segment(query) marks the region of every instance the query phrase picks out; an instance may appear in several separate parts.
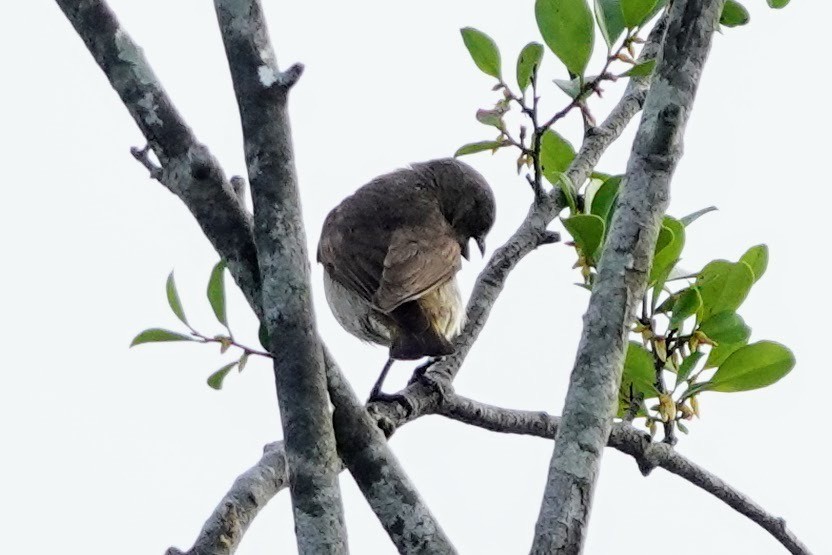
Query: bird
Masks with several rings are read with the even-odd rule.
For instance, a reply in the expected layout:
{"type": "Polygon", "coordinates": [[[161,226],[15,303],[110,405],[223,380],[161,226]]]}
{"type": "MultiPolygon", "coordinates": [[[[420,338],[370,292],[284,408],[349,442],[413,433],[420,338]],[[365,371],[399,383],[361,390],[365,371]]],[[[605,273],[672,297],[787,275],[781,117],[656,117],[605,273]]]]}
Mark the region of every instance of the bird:
{"type": "Polygon", "coordinates": [[[485,239],[494,224],[496,208],[493,192],[485,178],[471,166],[453,158],[442,158],[419,163],[376,177],[341,202],[325,218],[317,251],[317,260],[324,268],[324,289],[327,302],[337,321],[347,331],[361,340],[389,347],[389,357],[370,395],[370,400],[381,399],[383,382],[394,360],[413,360],[425,357],[439,358],[455,352],[451,340],[462,330],[465,312],[455,275],[461,268],[461,258],[470,259],[469,243],[472,238],[484,256],[486,247],[485,239]]]}

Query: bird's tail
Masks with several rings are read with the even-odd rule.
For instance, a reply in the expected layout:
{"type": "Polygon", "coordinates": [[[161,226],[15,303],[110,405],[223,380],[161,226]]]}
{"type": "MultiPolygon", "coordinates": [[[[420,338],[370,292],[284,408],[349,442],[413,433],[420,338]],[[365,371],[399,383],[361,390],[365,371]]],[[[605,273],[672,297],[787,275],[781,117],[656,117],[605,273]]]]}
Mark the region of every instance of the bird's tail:
{"type": "Polygon", "coordinates": [[[395,359],[404,360],[412,360],[427,356],[435,357],[449,355],[455,351],[450,342],[437,328],[417,301],[403,303],[390,314],[396,324],[390,349],[390,356],[395,359]]]}
{"type": "Polygon", "coordinates": [[[421,358],[425,356],[437,357],[452,354],[454,349],[450,342],[431,327],[421,333],[411,333],[405,330],[401,330],[394,338],[390,348],[390,356],[395,359],[404,360],[412,360],[421,358]]]}

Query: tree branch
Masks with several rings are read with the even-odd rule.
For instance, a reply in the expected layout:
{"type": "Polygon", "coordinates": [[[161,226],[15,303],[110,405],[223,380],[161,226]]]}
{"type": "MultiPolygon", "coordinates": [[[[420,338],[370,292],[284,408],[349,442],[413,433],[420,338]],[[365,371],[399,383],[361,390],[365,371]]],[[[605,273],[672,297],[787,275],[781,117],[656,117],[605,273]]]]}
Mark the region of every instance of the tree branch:
{"type": "Polygon", "coordinates": [[[282,441],[265,445],[263,455],[257,464],[237,478],[229,491],[220,502],[206,522],[192,548],[185,552],[172,547],[167,550],[166,555],[232,555],[254,518],[273,496],[287,485],[288,479],[284,446],[282,441]]]}
{"type": "MultiPolygon", "coordinates": [[[[615,422],[606,445],[634,457],[643,475],[647,476],[654,468],[660,467],[681,477],[692,484],[710,493],[766,530],[794,555],[810,555],[810,551],[786,526],[784,519],[771,515],[751,499],[676,451],[669,444],[652,442],[650,436],[625,422],[615,422]]],[[[512,410],[482,403],[456,395],[449,395],[438,408],[437,413],[454,420],[496,432],[518,434],[553,439],[561,423],[561,418],[539,411],[512,410]]]]}
{"type": "Polygon", "coordinates": [[[259,0],[238,1],[215,0],[214,4],[235,91],[242,124],[249,180],[254,208],[254,239],[261,276],[262,322],[268,333],[268,348],[274,359],[274,372],[283,430],[298,549],[300,554],[348,553],[343,507],[338,479],[339,464],[326,387],[324,363],[316,328],[311,296],[310,269],[299,199],[287,105],[288,92],[303,70],[298,64],[285,73],[278,70],[259,0]]]}
{"type": "Polygon", "coordinates": [[[610,433],[630,325],[636,305],[645,290],[660,224],[668,202],[671,177],[682,154],[682,138],[701,74],[720,15],[723,0],[675,0],[670,8],[668,29],[644,109],[608,238],[605,243],[584,323],[583,331],[565,402],[561,424],[558,428],[544,496],[535,530],[532,554],[578,554],[582,550],[602,454],[610,433]]]}
{"type": "Polygon", "coordinates": [[[401,554],[449,555],[457,552],[391,451],[384,435],[369,414],[339,370],[329,352],[325,350],[329,391],[335,410],[333,416],[339,455],[347,467],[387,533],[401,554]]]}
{"type": "Polygon", "coordinates": [[[139,46],[132,41],[104,0],[55,0],[75,29],[125,105],[161,164],[161,171],[154,176],[182,200],[194,216],[206,236],[230,269],[235,280],[252,306],[259,310],[259,273],[251,233],[251,218],[236,199],[232,188],[219,164],[204,145],[200,144],[175,107],[155,75],[139,46]]]}
{"type": "MultiPolygon", "coordinates": [[[[467,308],[465,327],[454,341],[455,353],[430,367],[425,374],[424,379],[413,380],[409,386],[397,394],[398,401],[371,404],[369,408],[388,435],[397,427],[422,414],[433,412],[460,369],[464,360],[486,323],[491,310],[504,287],[509,274],[522,259],[540,245],[551,241],[552,233],[546,228],[566,206],[566,198],[558,188],[535,199],[524,221],[506,243],[496,250],[476,280],[467,308]]],[[[601,125],[589,131],[566,173],[574,185],[579,186],[586,181],[605,151],[621,134],[631,120],[641,109],[650,85],[650,77],[631,79],[622,97],[601,125]]],[[[641,52],[639,63],[656,58],[666,26],[666,17],[662,16],[653,28],[641,52]]]]}

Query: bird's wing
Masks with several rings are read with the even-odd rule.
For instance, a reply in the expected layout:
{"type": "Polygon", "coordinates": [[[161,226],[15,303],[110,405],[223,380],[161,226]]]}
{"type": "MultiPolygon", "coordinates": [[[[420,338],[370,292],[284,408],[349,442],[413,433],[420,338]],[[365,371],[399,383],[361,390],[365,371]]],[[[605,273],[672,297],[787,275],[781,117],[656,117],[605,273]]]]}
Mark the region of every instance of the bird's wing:
{"type": "Polygon", "coordinates": [[[374,300],[379,310],[388,312],[405,302],[418,298],[452,278],[461,266],[460,256],[461,248],[450,228],[444,221],[426,222],[426,225],[405,227],[397,230],[392,234],[390,245],[384,260],[384,267],[380,284],[374,300]]]}
{"type": "Polygon", "coordinates": [[[331,278],[370,303],[374,303],[374,296],[379,287],[387,253],[387,241],[362,226],[352,226],[349,221],[343,221],[334,211],[325,222],[319,243],[317,257],[331,278]]]}

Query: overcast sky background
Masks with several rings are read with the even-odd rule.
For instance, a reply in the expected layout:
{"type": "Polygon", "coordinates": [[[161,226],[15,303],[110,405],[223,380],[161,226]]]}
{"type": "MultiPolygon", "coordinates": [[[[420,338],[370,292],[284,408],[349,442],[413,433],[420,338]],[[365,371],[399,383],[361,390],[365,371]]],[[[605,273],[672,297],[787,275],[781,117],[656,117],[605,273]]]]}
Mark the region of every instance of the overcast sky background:
{"type": "MultiPolygon", "coordinates": [[[[139,131],[57,6],[48,2],[17,2],[0,22],[3,82],[0,92],[0,154],[5,175],[0,214],[3,374],[0,389],[0,526],[6,553],[160,553],[171,544],[186,549],[233,479],[258,459],[263,445],[281,436],[270,364],[253,359],[242,375],[231,374],[221,393],[207,388],[205,378],[230,359],[211,346],[171,344],[126,348],[136,332],[153,325],[180,329],[166,304],[163,282],[173,267],[189,320],[204,333],[220,333],[203,294],[216,255],[183,205],[131,158],[128,147],[144,145],[139,131]]],[[[737,259],[749,246],[764,242],[772,249],[769,268],[740,311],[753,329],[752,340],[773,339],[791,347],[799,360],[795,371],[773,387],[749,393],[701,395],[702,419],[693,422],[677,448],[784,519],[816,553],[832,552],[828,520],[829,479],[828,400],[830,385],[827,289],[830,189],[824,168],[829,158],[828,2],[797,1],[780,12],[770,11],[763,0],[747,0],[752,23],[717,35],[686,137],[686,152],[673,181],[670,214],[681,216],[713,203],[721,209],[691,226],[683,266],[695,270],[713,258],[737,259]]],[[[350,2],[264,2],[280,66],[302,61],[307,69],[291,96],[291,116],[310,251],[314,250],[324,215],[345,196],[374,176],[416,161],[450,155],[461,143],[494,138],[472,115],[495,101],[491,80],[476,69],[463,46],[457,29],[470,25],[490,33],[502,49],[504,72],[513,81],[515,56],[529,40],[539,40],[531,2],[449,1],[400,2],[357,0],[350,2]]],[[[406,426],[392,440],[393,449],[461,553],[525,553],[530,544],[553,445],[545,440],[499,435],[429,416],[406,426]]],[[[460,393],[489,403],[560,413],[589,294],[575,286],[574,251],[557,244],[539,249],[517,267],[455,384],[460,393]]],[[[738,552],[778,554],[784,551],[766,532],[703,491],[659,469],[645,480],[630,457],[607,450],[594,506],[586,553],[672,552],[677,555],[738,552]]],[[[231,174],[245,173],[239,119],[211,1],[113,0],[111,6],[144,52],[182,114],[231,174]]],[[[339,328],[325,304],[319,266],[312,267],[319,328],[357,392],[365,397],[386,357],[385,350],[363,344],[339,328]]],[[[488,178],[498,197],[498,215],[488,254],[511,234],[526,213],[531,191],[514,170],[514,154],[480,154],[467,159],[488,178]]],[[[283,491],[256,519],[238,553],[294,553],[289,493],[283,491]]],[[[341,478],[352,553],[394,553],[391,544],[347,473],[341,478]]],[[[238,291],[230,292],[231,327],[244,342],[256,346],[256,324],[238,291]]],[[[567,101],[547,80],[566,74],[549,51],[541,71],[545,109],[556,110],[567,101]]],[[[624,171],[635,124],[609,152],[598,169],[612,174],[624,171]]],[[[475,255],[459,274],[466,294],[484,262],[475,255]]],[[[592,106],[599,120],[622,90],[623,82],[592,106]]],[[[410,373],[407,363],[393,369],[388,388],[403,385],[410,373]]],[[[558,129],[577,143],[581,122],[573,117],[558,129]]]]}

